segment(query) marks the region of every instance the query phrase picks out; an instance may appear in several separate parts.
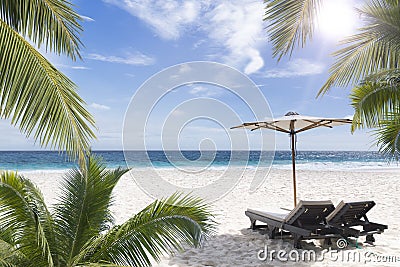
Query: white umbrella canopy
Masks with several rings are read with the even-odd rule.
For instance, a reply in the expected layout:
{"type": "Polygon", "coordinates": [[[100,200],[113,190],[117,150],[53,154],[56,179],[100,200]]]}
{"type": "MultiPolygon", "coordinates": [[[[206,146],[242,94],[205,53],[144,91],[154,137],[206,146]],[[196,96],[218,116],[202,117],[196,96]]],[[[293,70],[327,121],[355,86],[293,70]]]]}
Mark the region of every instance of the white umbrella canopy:
{"type": "Polygon", "coordinates": [[[244,123],[238,126],[235,126],[230,129],[240,128],[244,128],[252,130],[251,131],[259,129],[269,129],[290,134],[291,138],[292,162],[293,181],[294,193],[294,207],[297,203],[296,196],[296,184],[295,161],[295,135],[301,132],[319,127],[324,127],[331,128],[337,126],[353,123],[351,119],[343,118],[331,118],[315,117],[299,115],[298,113],[294,112],[288,112],[286,115],[280,118],[257,122],[244,123]]]}
{"type": "Polygon", "coordinates": [[[318,127],[322,127],[333,128],[331,127],[352,123],[352,119],[340,118],[331,118],[315,117],[300,115],[295,112],[288,112],[285,116],[278,118],[264,121],[244,123],[241,125],[233,127],[230,129],[240,128],[244,128],[252,130],[262,129],[263,128],[270,129],[290,134],[293,133],[295,134],[301,132],[318,127]]]}

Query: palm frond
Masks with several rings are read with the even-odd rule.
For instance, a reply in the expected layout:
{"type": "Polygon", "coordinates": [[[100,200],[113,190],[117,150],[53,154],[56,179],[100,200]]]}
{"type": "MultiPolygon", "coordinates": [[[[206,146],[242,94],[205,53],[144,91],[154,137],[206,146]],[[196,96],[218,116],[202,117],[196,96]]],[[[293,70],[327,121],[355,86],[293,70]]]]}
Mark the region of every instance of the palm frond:
{"type": "Polygon", "coordinates": [[[61,264],[70,264],[72,260],[80,251],[86,242],[95,236],[108,229],[113,223],[113,217],[109,209],[112,202],[112,191],[118,181],[128,170],[119,168],[112,170],[106,170],[106,167],[99,158],[92,155],[88,157],[86,168],[80,170],[76,169],[69,172],[64,179],[59,203],[55,207],[55,219],[58,245],[60,260],[65,261],[61,264]]]}
{"type": "MultiPolygon", "coordinates": [[[[55,234],[54,223],[54,219],[51,213],[46,204],[43,196],[40,190],[33,182],[28,179],[24,179],[25,188],[32,203],[32,208],[36,213],[41,226],[43,227],[43,231],[46,237],[46,241],[51,249],[57,246],[56,242],[57,242],[55,234]]],[[[58,256],[56,253],[53,253],[53,257],[57,260],[58,256]]]]}
{"type": "Polygon", "coordinates": [[[400,5],[399,4],[399,0],[386,0],[387,4],[391,5],[392,6],[400,5]]]}
{"type": "Polygon", "coordinates": [[[336,61],[330,69],[330,76],[326,82],[319,91],[318,95],[324,94],[333,86],[337,86],[344,87],[350,84],[355,84],[364,79],[369,75],[384,69],[395,69],[400,67],[400,5],[391,5],[387,2],[383,0],[373,0],[368,4],[358,11],[366,19],[366,26],[360,29],[360,33],[356,34],[345,39],[342,43],[345,47],[334,53],[336,61]]]}
{"type": "Polygon", "coordinates": [[[399,126],[400,120],[400,79],[399,70],[384,70],[368,77],[365,82],[353,89],[350,97],[355,111],[353,118],[352,132],[356,129],[365,127],[370,128],[376,128],[375,133],[376,143],[379,147],[380,151],[389,159],[399,160],[400,144],[399,136],[400,130],[399,126]]]}
{"type": "Polygon", "coordinates": [[[94,121],[92,117],[83,105],[83,101],[77,94],[75,84],[57,70],[25,40],[8,25],[0,19],[0,118],[11,118],[12,125],[18,126],[21,131],[28,136],[34,135],[34,139],[38,141],[41,146],[55,148],[67,151],[71,156],[83,159],[85,153],[89,148],[89,140],[95,136],[90,126],[94,126],[94,121]]]}
{"type": "Polygon", "coordinates": [[[80,57],[79,51],[82,44],[79,38],[79,34],[83,30],[78,21],[83,19],[72,9],[72,5],[69,1],[63,0],[4,0],[0,2],[0,19],[7,23],[11,27],[22,35],[27,37],[40,47],[43,44],[48,51],[65,54],[75,60],[76,56],[80,57]]]}
{"type": "Polygon", "coordinates": [[[400,108],[398,108],[397,112],[393,113],[389,113],[386,117],[386,119],[380,121],[380,126],[375,132],[377,143],[380,149],[380,152],[384,155],[390,160],[394,160],[398,161],[400,157],[400,108]]]}
{"type": "Polygon", "coordinates": [[[364,83],[369,82],[386,83],[390,85],[400,85],[400,68],[396,69],[386,69],[380,70],[366,77],[364,83]]]}
{"type": "Polygon", "coordinates": [[[5,234],[5,232],[1,230],[0,231],[0,266],[5,267],[29,266],[29,259],[23,254],[21,252],[13,243],[12,239],[12,233],[9,233],[5,234]]]}
{"type": "Polygon", "coordinates": [[[39,213],[39,209],[43,209],[38,206],[39,202],[41,207],[45,205],[35,197],[41,195],[40,192],[34,192],[38,189],[32,187],[27,180],[13,172],[3,172],[0,176],[0,224],[3,238],[8,236],[8,241],[18,249],[22,254],[29,255],[29,266],[53,266],[53,262],[49,244],[46,235],[46,230],[40,219],[39,213]]]}
{"type": "Polygon", "coordinates": [[[291,55],[295,47],[299,46],[303,47],[307,41],[311,39],[314,31],[316,17],[322,0],[272,0],[270,1],[266,0],[266,10],[264,19],[267,23],[268,36],[273,46],[273,56],[278,58],[278,62],[284,55],[288,54],[291,55]]]}
{"type": "Polygon", "coordinates": [[[90,241],[80,255],[76,258],[76,262],[83,261],[93,262],[104,261],[120,265],[135,266],[150,266],[150,257],[158,261],[163,253],[174,253],[174,251],[183,249],[183,244],[186,244],[197,247],[215,231],[215,224],[209,211],[209,206],[204,203],[198,198],[175,194],[169,198],[154,202],[125,223],[120,226],[116,226],[107,233],[90,241]]]}
{"type": "Polygon", "coordinates": [[[380,121],[385,119],[389,113],[395,111],[400,105],[400,83],[398,84],[389,83],[384,81],[377,82],[366,82],[357,87],[353,88],[350,98],[352,101],[352,105],[354,109],[354,114],[353,118],[352,131],[358,128],[366,127],[370,128],[379,127],[380,121]]]}

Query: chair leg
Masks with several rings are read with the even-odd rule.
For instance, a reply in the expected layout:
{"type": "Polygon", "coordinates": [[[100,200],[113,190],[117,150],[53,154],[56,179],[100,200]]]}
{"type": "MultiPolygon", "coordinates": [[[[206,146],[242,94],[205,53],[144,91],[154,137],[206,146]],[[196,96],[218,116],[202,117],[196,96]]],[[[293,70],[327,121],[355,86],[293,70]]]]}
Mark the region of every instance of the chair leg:
{"type": "Polygon", "coordinates": [[[294,247],[297,249],[301,249],[302,247],[301,242],[302,236],[296,235],[293,236],[294,242],[294,247]]]}
{"type": "Polygon", "coordinates": [[[267,226],[268,233],[268,237],[271,239],[274,239],[275,238],[276,228],[277,227],[267,226]]]}
{"type": "Polygon", "coordinates": [[[251,223],[250,229],[251,228],[253,230],[257,229],[256,228],[256,220],[252,219],[250,219],[251,223]]]}
{"type": "Polygon", "coordinates": [[[324,241],[324,245],[331,246],[329,245],[333,245],[332,244],[331,238],[325,238],[324,241]]]}
{"type": "Polygon", "coordinates": [[[366,242],[372,244],[375,242],[375,239],[373,235],[367,235],[366,238],[366,242]]]}

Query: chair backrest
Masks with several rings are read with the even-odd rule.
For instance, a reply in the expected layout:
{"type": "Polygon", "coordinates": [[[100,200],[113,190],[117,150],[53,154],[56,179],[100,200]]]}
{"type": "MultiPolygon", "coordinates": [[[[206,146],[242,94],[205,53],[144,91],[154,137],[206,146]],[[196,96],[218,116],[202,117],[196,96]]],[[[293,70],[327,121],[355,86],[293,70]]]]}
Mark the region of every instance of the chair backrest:
{"type": "Polygon", "coordinates": [[[358,221],[374,206],[375,206],[375,202],[373,201],[351,202],[347,203],[341,201],[334,211],[326,218],[328,223],[342,224],[346,225],[358,221]]]}
{"type": "Polygon", "coordinates": [[[292,211],[285,217],[285,222],[289,224],[297,224],[295,223],[306,225],[314,225],[323,223],[325,219],[335,208],[332,202],[330,200],[326,201],[300,201],[292,211]]]}

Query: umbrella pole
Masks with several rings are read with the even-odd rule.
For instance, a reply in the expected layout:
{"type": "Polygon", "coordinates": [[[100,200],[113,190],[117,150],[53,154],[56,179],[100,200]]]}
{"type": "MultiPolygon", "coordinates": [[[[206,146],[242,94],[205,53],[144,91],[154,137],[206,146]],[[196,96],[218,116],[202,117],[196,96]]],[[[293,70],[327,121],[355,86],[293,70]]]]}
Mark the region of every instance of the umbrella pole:
{"type": "Polygon", "coordinates": [[[295,162],[295,134],[293,133],[291,133],[291,139],[292,157],[292,172],[293,180],[294,198],[294,206],[295,208],[297,204],[296,197],[296,179],[295,162]]]}

